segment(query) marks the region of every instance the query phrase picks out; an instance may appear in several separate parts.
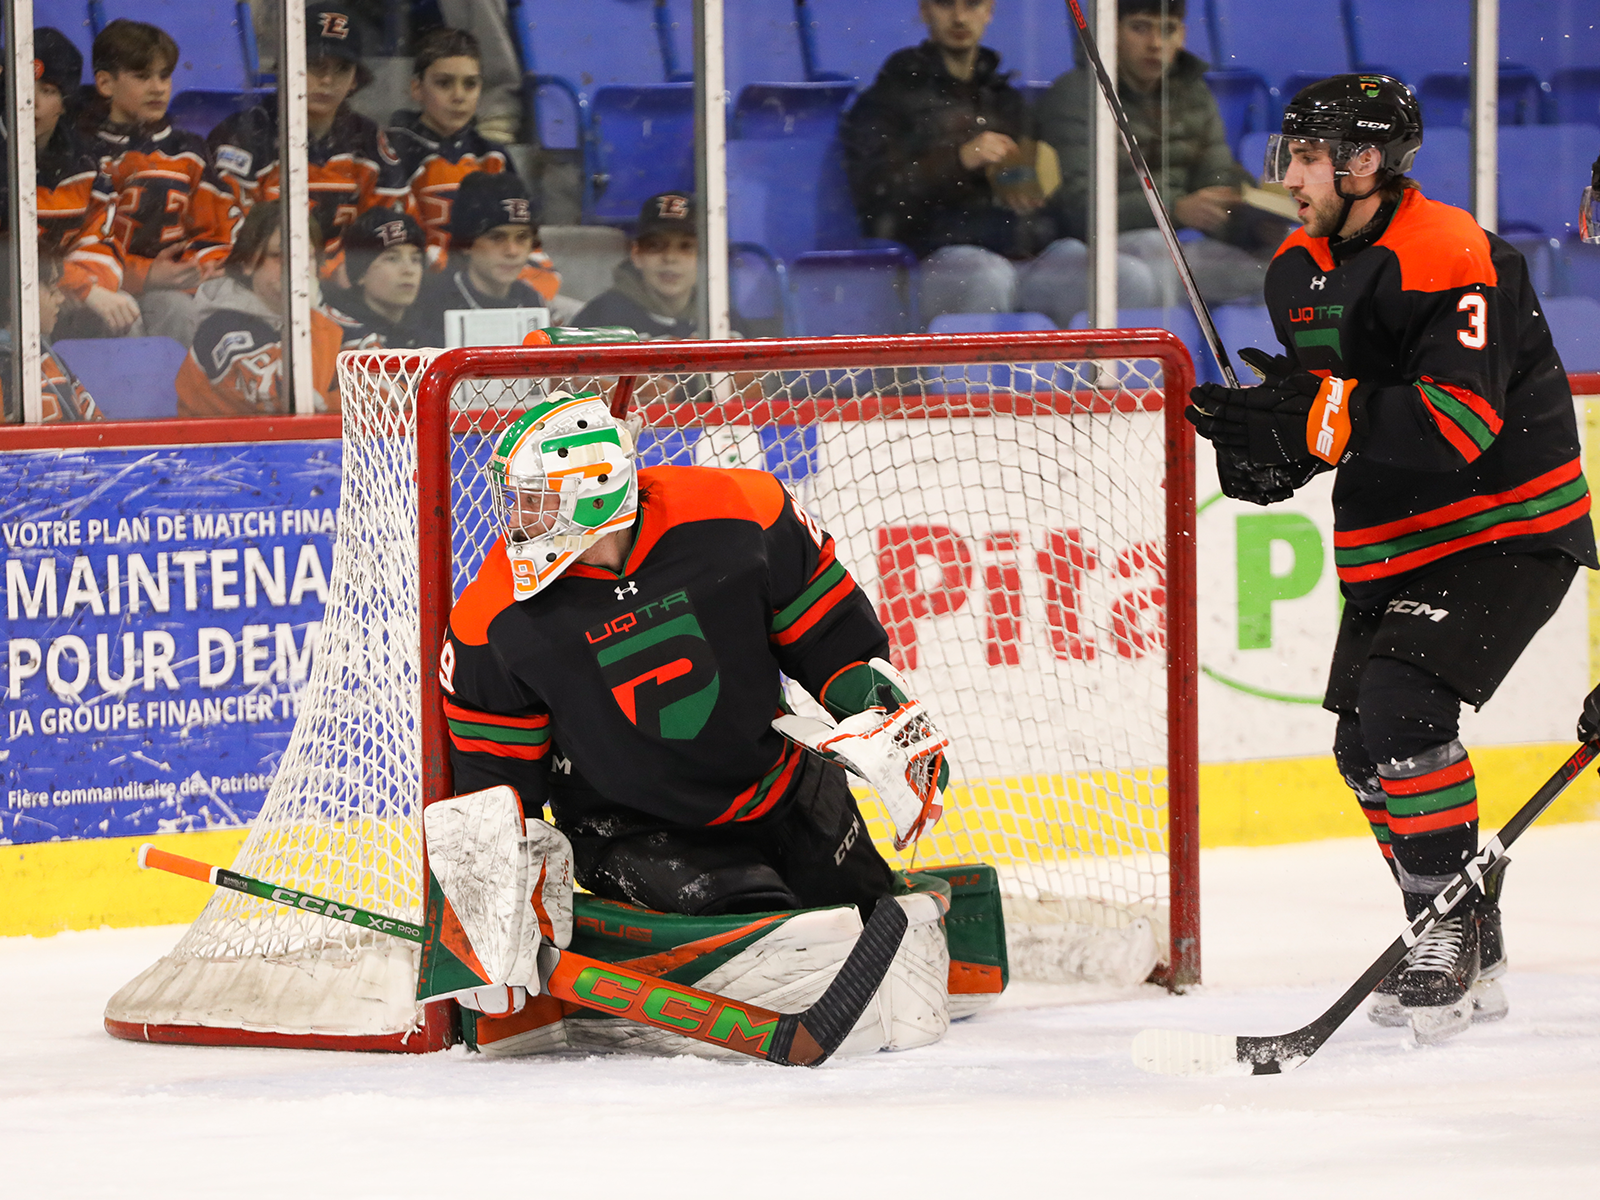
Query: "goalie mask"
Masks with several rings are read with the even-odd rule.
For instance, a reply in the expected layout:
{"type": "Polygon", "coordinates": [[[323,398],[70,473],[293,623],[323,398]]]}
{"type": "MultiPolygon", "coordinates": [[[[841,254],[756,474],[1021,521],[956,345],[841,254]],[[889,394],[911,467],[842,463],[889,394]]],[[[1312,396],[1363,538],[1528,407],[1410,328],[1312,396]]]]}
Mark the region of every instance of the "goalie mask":
{"type": "Polygon", "coordinates": [[[545,588],[605,534],[629,527],[636,518],[638,502],[634,438],[627,424],[613,417],[599,394],[554,392],[513,423],[502,436],[487,469],[497,519],[513,574],[515,600],[526,600],[545,588]]]}

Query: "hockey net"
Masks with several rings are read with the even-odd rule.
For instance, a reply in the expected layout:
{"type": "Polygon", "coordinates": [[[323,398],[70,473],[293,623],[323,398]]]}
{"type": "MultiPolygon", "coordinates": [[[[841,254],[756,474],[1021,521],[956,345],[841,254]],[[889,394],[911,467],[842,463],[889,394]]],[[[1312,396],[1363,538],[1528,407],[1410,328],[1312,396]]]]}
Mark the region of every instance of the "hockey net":
{"type": "MultiPolygon", "coordinates": [[[[839,556],[877,606],[898,665],[952,739],[953,777],[942,824],[902,854],[872,795],[861,792],[871,834],[896,867],[987,861],[1001,873],[1013,975],[1044,979],[1197,981],[1198,945],[1192,436],[1180,413],[1193,373],[1182,344],[1160,331],[852,338],[342,354],[339,367],[344,420],[343,481],[334,564],[320,642],[289,747],[233,869],[341,903],[421,922],[427,888],[420,809],[451,791],[435,660],[450,607],[497,536],[482,470],[499,432],[549,389],[601,388],[619,411],[642,415],[640,463],[756,467],[774,472],[837,543],[839,556]]],[[[448,1040],[448,1014],[416,1005],[417,948],[366,929],[220,890],[171,952],[112,997],[105,1019],[113,1034],[148,1040],[426,1050],[448,1040]]],[[[796,708],[816,707],[791,684],[796,708]]]]}

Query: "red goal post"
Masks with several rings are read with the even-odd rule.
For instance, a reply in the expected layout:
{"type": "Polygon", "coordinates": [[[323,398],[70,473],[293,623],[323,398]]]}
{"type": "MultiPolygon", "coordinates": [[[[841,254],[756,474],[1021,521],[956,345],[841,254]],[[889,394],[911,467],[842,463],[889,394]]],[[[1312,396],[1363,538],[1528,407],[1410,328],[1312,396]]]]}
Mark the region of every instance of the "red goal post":
{"type": "MultiPolygon", "coordinates": [[[[847,337],[447,350],[430,364],[417,387],[418,473],[422,577],[422,647],[441,645],[457,574],[450,537],[452,472],[451,435],[474,427],[475,416],[455,409],[451,399],[465,382],[517,379],[614,380],[607,394],[617,415],[639,410],[648,431],[662,422],[765,425],[910,419],[1160,412],[1164,445],[1166,709],[1166,785],[1169,951],[1154,977],[1177,988],[1200,980],[1196,579],[1193,430],[1181,414],[1195,380],[1192,360],[1180,340],[1163,329],[885,337],[847,337]],[[1067,377],[1082,386],[1062,389],[1058,372],[1046,387],[1043,372],[1033,372],[1027,389],[994,386],[993,374],[980,387],[931,393],[902,377],[912,371],[1015,364],[1101,364],[1067,377]],[[888,373],[887,389],[845,387],[841,396],[767,395],[749,379],[843,370],[888,373]],[[651,383],[662,378],[721,373],[735,380],[722,399],[669,401],[651,383]],[[1151,374],[1118,375],[1113,363],[1155,364],[1160,380],[1151,374]]],[[[448,757],[439,686],[433,672],[423,671],[423,740],[429,800],[450,794],[448,757]]]]}

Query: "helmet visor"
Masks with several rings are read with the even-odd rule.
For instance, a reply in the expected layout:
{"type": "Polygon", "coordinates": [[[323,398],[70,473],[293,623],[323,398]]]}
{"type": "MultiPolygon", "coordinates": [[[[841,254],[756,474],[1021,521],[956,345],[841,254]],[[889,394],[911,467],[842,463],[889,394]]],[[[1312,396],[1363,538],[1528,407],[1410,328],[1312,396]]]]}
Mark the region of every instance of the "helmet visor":
{"type": "Polygon", "coordinates": [[[1600,189],[1591,186],[1585,188],[1582,195],[1578,225],[1581,239],[1585,243],[1600,244],[1600,189]]]}
{"type": "Polygon", "coordinates": [[[1381,152],[1364,158],[1364,152],[1378,149],[1369,143],[1311,138],[1305,136],[1280,133],[1269,135],[1264,157],[1262,179],[1264,184],[1283,184],[1292,164],[1297,162],[1309,171],[1325,160],[1331,164],[1333,174],[1364,176],[1376,174],[1382,163],[1381,152]]]}

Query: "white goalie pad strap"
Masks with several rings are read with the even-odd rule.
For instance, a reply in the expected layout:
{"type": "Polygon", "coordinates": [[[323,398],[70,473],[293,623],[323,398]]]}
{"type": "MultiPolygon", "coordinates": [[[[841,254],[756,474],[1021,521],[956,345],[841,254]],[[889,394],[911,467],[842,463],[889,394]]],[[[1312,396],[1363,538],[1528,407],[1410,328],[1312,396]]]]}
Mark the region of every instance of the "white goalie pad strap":
{"type": "Polygon", "coordinates": [[[430,866],[487,976],[486,983],[523,987],[535,994],[540,993],[539,950],[543,938],[563,947],[570,942],[572,927],[572,853],[567,838],[552,826],[536,818],[523,822],[520,804],[511,788],[502,786],[437,802],[423,811],[430,866]]]}
{"type": "Polygon", "coordinates": [[[933,723],[918,700],[909,700],[892,712],[874,708],[846,718],[835,725],[791,714],[782,715],[771,723],[779,733],[859,775],[876,790],[896,830],[895,848],[903,849],[927,831],[942,817],[943,797],[938,781],[949,739],[933,723]]]}
{"type": "Polygon", "coordinates": [[[507,1016],[520,1011],[526,1006],[528,993],[526,988],[520,986],[490,985],[485,987],[453,993],[452,996],[461,1006],[489,1016],[507,1016]]]}

